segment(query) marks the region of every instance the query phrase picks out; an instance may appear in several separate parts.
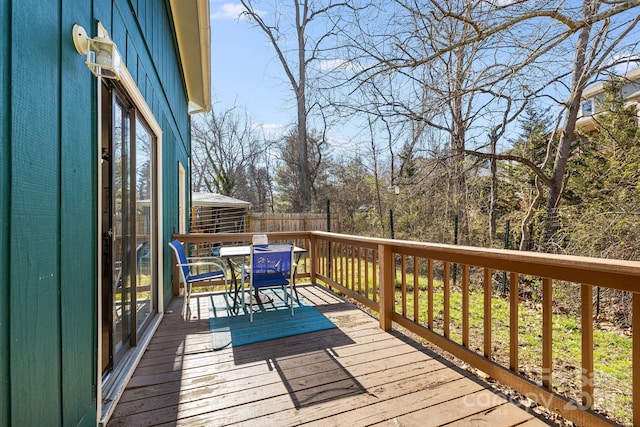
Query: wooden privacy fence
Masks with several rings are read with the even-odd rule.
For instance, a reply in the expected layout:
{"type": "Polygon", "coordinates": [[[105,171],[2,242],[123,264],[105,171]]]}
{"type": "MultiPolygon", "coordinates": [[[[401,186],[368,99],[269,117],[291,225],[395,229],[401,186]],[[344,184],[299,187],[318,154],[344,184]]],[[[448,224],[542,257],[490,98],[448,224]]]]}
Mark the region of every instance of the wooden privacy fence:
{"type": "MultiPolygon", "coordinates": [[[[195,206],[191,209],[190,218],[190,227],[191,233],[233,233],[252,232],[256,233],[277,232],[323,231],[328,231],[327,214],[301,213],[250,213],[247,208],[212,206],[195,206]]],[[[341,222],[339,217],[332,217],[330,226],[332,232],[341,232],[341,222]]]]}
{"type": "MultiPolygon", "coordinates": [[[[594,342],[593,287],[598,286],[632,293],[632,380],[628,387],[631,393],[631,409],[634,425],[640,425],[640,339],[636,333],[640,328],[640,262],[587,258],[371,238],[322,232],[269,233],[269,241],[290,241],[308,249],[301,273],[315,283],[320,282],[356,300],[379,314],[380,328],[389,331],[394,322],[445,350],[476,369],[521,393],[541,405],[580,425],[610,425],[611,421],[598,414],[594,402],[594,391],[600,386],[594,367],[594,342]],[[554,364],[561,355],[554,358],[554,348],[561,343],[553,335],[554,286],[569,283],[579,288],[579,306],[581,354],[580,389],[570,393],[577,398],[569,398],[554,385],[554,364]],[[521,373],[522,355],[520,350],[522,336],[533,326],[521,324],[520,317],[523,305],[519,295],[520,281],[525,278],[542,282],[541,303],[528,308],[536,310],[540,319],[541,355],[538,367],[539,381],[534,381],[521,373]],[[506,272],[509,278],[508,319],[504,325],[495,316],[493,310],[498,298],[493,295],[492,277],[498,272],[506,272]],[[471,298],[481,305],[481,321],[470,316],[471,298]],[[459,282],[453,283],[451,271],[461,271],[459,282]]],[[[215,241],[219,243],[250,242],[252,234],[230,234],[225,237],[218,235],[175,235],[178,239],[200,245],[215,241]]]]}
{"type": "MultiPolygon", "coordinates": [[[[327,217],[326,214],[305,213],[250,213],[248,217],[248,231],[257,233],[262,232],[284,232],[307,231],[328,231],[327,217]]],[[[331,217],[331,232],[341,232],[341,225],[339,217],[331,217]]]]}

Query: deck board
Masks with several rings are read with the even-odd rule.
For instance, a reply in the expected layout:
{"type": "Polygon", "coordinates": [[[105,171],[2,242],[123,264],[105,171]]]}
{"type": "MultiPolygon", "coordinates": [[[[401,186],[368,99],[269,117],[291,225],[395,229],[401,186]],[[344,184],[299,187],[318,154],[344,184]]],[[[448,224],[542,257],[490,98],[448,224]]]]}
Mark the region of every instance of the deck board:
{"type": "Polygon", "coordinates": [[[490,425],[494,426],[541,425],[547,424],[494,391],[485,383],[436,354],[396,334],[387,333],[379,329],[377,320],[323,288],[308,285],[298,287],[301,296],[336,324],[337,328],[215,351],[209,329],[207,295],[192,297],[192,319],[184,322],[180,315],[181,298],[175,298],[116,407],[108,425],[167,425],[204,426],[240,425],[263,426],[314,425],[321,426],[365,426],[490,425]]]}

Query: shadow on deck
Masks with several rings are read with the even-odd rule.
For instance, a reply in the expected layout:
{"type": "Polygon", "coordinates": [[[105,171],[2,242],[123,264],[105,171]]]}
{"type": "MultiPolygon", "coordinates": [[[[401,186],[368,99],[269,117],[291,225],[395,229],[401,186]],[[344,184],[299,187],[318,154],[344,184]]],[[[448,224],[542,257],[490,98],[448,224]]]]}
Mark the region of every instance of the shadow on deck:
{"type": "Polygon", "coordinates": [[[295,425],[344,426],[385,425],[392,426],[481,425],[499,426],[548,425],[545,421],[509,400],[486,383],[400,334],[385,332],[379,329],[377,320],[320,286],[297,286],[301,296],[339,327],[320,331],[215,351],[209,328],[209,299],[207,294],[192,296],[192,319],[186,322],[180,317],[181,298],[175,298],[115,409],[109,425],[160,425],[219,426],[226,425],[279,426],[295,425]]]}

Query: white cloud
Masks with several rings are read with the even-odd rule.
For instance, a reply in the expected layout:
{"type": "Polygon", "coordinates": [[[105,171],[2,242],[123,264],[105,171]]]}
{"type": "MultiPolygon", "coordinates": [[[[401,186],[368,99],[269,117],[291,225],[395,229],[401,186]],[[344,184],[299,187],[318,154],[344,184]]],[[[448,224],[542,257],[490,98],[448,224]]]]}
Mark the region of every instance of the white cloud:
{"type": "MultiPolygon", "coordinates": [[[[238,19],[247,19],[246,15],[242,15],[246,10],[242,4],[236,3],[223,3],[219,8],[211,12],[211,20],[238,19]]],[[[266,14],[266,12],[259,10],[255,10],[260,17],[266,14]]]]}
{"type": "Polygon", "coordinates": [[[267,139],[277,139],[284,135],[288,127],[280,123],[257,123],[254,127],[261,130],[267,139]]]}
{"type": "Polygon", "coordinates": [[[494,6],[501,7],[508,6],[515,3],[515,0],[489,0],[485,2],[488,3],[494,6]]]}
{"type": "Polygon", "coordinates": [[[244,6],[242,4],[228,3],[224,3],[216,10],[211,12],[211,17],[213,20],[232,19],[238,19],[245,10],[244,6]]]}
{"type": "Polygon", "coordinates": [[[319,70],[324,71],[352,71],[356,68],[353,63],[347,60],[343,59],[333,59],[331,60],[324,60],[319,62],[318,66],[319,70]]]}

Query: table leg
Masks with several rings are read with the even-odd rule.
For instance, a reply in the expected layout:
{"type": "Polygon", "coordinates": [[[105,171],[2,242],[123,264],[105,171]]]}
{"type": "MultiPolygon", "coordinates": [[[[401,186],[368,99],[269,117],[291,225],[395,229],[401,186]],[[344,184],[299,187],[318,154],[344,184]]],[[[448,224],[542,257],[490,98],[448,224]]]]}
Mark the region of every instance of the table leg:
{"type": "Polygon", "coordinates": [[[237,277],[233,263],[230,258],[227,259],[231,275],[232,285],[234,289],[233,290],[233,302],[232,309],[234,313],[235,313],[237,309],[236,304],[237,306],[238,286],[239,288],[238,284],[237,277]]]}

